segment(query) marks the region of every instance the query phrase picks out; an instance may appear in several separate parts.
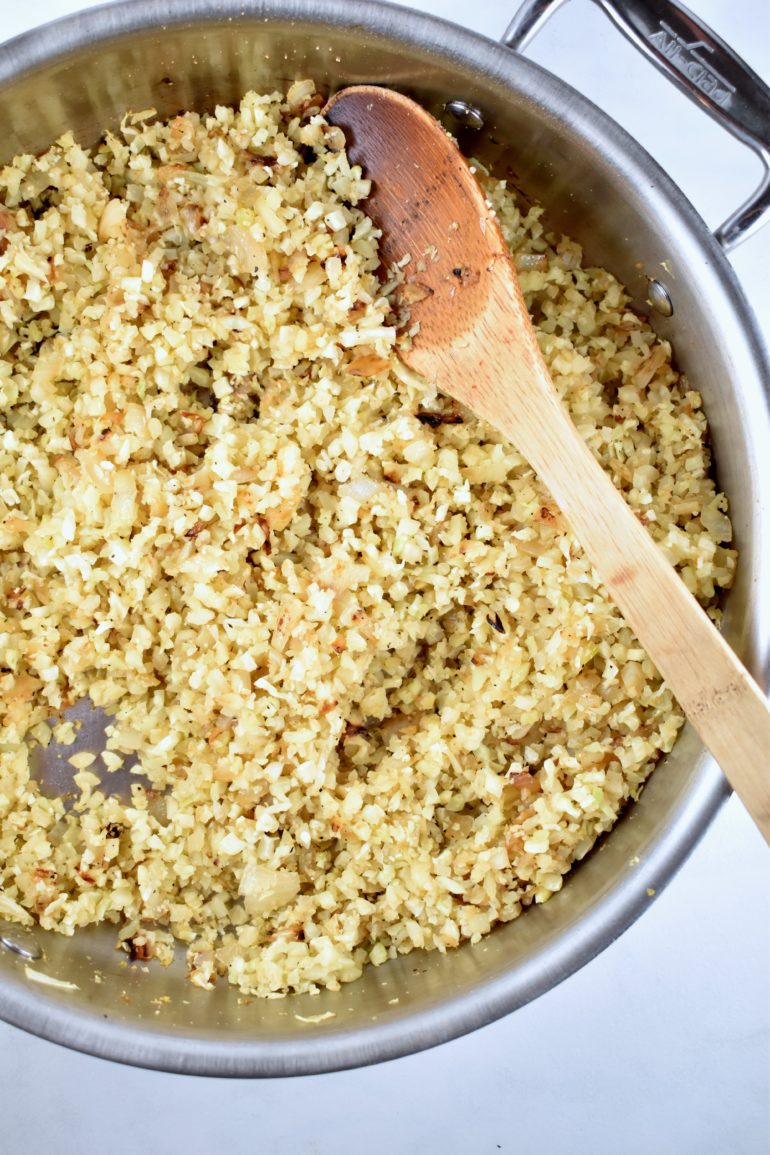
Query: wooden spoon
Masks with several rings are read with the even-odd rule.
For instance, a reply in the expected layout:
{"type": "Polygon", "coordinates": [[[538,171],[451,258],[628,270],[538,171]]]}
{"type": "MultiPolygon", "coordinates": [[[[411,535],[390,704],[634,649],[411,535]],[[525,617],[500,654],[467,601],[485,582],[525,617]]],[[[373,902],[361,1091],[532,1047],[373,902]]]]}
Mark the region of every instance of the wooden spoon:
{"type": "Polygon", "coordinates": [[[411,320],[420,324],[411,346],[400,351],[407,365],[503,433],[524,455],[546,484],[614,600],[768,842],[770,836],[770,708],[761,692],[592,455],[568,415],[549,377],[521,292],[515,268],[494,215],[462,155],[437,121],[413,101],[389,89],[360,85],[343,90],[330,100],[324,114],[345,131],[350,161],[361,165],[374,187],[365,208],[382,232],[381,254],[388,265],[410,255],[405,271],[411,320]]]}

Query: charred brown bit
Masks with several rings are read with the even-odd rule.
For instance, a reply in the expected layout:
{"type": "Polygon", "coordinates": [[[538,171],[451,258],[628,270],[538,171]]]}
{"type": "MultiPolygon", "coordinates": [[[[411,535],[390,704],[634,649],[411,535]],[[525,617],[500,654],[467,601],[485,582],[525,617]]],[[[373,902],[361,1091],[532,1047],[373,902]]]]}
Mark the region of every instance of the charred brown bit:
{"type": "Polygon", "coordinates": [[[27,590],[22,586],[17,586],[8,590],[6,594],[6,599],[9,604],[18,610],[23,608],[27,590]]]}
{"type": "Polygon", "coordinates": [[[316,93],[299,104],[297,111],[302,116],[313,115],[325,105],[325,97],[320,93],[316,93]]]}
{"type": "Polygon", "coordinates": [[[492,628],[501,634],[505,634],[505,628],[499,614],[496,612],[487,616],[487,621],[492,628]]]}
{"type": "Polygon", "coordinates": [[[137,935],[124,941],[125,942],[131,961],[148,961],[154,957],[154,948],[152,943],[148,941],[144,935],[137,935]]]}
{"type": "Polygon", "coordinates": [[[418,420],[423,424],[433,428],[437,428],[442,425],[456,425],[463,424],[463,417],[459,414],[455,412],[444,413],[428,412],[421,412],[416,415],[418,420]]]}
{"type": "Polygon", "coordinates": [[[479,281],[480,277],[478,272],[473,270],[467,266],[455,266],[452,270],[452,276],[456,279],[464,286],[474,284],[479,281]]]}

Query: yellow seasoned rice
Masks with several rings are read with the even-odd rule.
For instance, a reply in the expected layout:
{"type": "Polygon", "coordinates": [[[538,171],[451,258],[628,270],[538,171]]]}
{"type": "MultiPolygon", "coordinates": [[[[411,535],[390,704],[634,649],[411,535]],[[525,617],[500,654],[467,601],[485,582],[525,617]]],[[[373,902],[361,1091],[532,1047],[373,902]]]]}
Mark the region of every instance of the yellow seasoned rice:
{"type": "MultiPolygon", "coordinates": [[[[335,987],[401,951],[454,948],[552,895],[673,744],[683,720],[671,694],[607,597],[548,494],[520,454],[498,435],[398,367],[390,305],[378,277],[377,233],[358,206],[369,186],[348,162],[341,132],[324,124],[311,82],[299,82],[285,96],[247,94],[239,108],[157,122],[149,112],[130,116],[90,152],[65,135],[41,157],[21,156],[0,173],[0,892],[0,917],[63,932],[107,920],[132,958],[170,960],[175,940],[185,944],[191,981],[207,988],[224,975],[242,991],[261,995],[335,987]],[[32,749],[55,739],[70,758],[75,805],[45,795],[31,771],[32,749]],[[72,751],[78,727],[61,712],[86,696],[113,716],[106,751],[72,751]],[[109,779],[129,755],[141,769],[128,800],[109,792],[109,779]]],[[[545,232],[540,208],[522,209],[504,182],[483,179],[513,251],[546,360],[583,436],[695,594],[709,607],[732,580],[735,563],[724,499],[712,483],[701,401],[610,273],[583,265],[579,245],[545,232]]]]}

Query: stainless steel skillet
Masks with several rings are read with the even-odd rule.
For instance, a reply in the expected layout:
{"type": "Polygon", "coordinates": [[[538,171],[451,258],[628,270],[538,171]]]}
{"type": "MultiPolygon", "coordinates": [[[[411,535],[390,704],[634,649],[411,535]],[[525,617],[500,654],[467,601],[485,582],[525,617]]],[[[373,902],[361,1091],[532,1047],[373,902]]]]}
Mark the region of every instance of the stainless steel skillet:
{"type": "MultiPolygon", "coordinates": [[[[636,142],[573,90],[508,49],[441,21],[377,3],[324,2],[236,3],[231,0],[135,0],[58,22],[0,48],[0,112],[4,154],[41,149],[68,126],[88,142],[129,107],[155,106],[163,113],[235,100],[246,87],[281,85],[307,73],[331,89],[366,80],[401,87],[439,114],[445,105],[467,125],[466,144],[548,206],[551,222],[578,237],[592,259],[609,267],[628,284],[640,307],[655,301],[657,326],[706,400],[721,483],[729,495],[742,559],[738,583],[727,600],[725,632],[759,677],[767,676],[770,560],[770,424],[767,389],[770,372],[753,320],[721,247],[680,192],[636,142]]],[[[168,970],[121,969],[111,930],[82,934],[73,939],[36,934],[44,958],[31,966],[76,988],[43,987],[28,978],[19,953],[0,950],[0,1012],[11,1022],[73,1047],[120,1060],[164,1069],[226,1075],[283,1074],[324,1070],[374,1061],[434,1044],[489,1021],[539,995],[601,950],[648,905],[647,888],[660,890],[703,832],[725,795],[721,777],[687,732],[635,806],[556,898],[478,945],[446,956],[415,954],[376,970],[337,994],[239,1006],[235,992],[190,990],[181,961],[168,970]],[[329,1012],[335,1016],[316,1024],[302,1021],[329,1012]]],[[[734,131],[767,157],[768,94],[759,81],[670,3],[623,4],[636,38],[718,114],[729,113],[734,131]]],[[[731,244],[757,223],[768,200],[767,180],[756,197],[719,232],[731,244]]],[[[513,24],[513,42],[553,5],[534,4],[513,24]]],[[[23,950],[36,947],[6,927],[2,937],[23,950]]]]}

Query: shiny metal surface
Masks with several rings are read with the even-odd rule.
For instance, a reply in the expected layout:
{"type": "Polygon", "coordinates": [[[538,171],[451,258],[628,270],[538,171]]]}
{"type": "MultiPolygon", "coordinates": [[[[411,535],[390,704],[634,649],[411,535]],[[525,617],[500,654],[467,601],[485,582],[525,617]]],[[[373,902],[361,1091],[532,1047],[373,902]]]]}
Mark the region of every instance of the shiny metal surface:
{"type": "Polygon", "coordinates": [[[651,306],[656,312],[665,317],[672,317],[674,310],[673,302],[668,288],[660,281],[656,279],[649,282],[648,290],[648,298],[651,306]]]}
{"type": "Polygon", "coordinates": [[[34,961],[43,957],[43,951],[37,938],[31,931],[3,921],[0,925],[0,947],[9,952],[27,961],[34,961]]]}
{"type": "MultiPolygon", "coordinates": [[[[70,125],[86,143],[129,108],[156,106],[162,114],[234,100],[249,86],[280,85],[306,74],[331,89],[366,80],[399,86],[441,116],[447,100],[462,99],[482,111],[485,129],[468,133],[466,143],[510,180],[547,205],[551,224],[577,236],[589,256],[619,274],[644,310],[649,284],[665,263],[676,279],[676,310],[672,318],[655,317],[660,334],[672,340],[678,359],[706,400],[721,483],[730,498],[741,562],[737,583],[726,602],[725,633],[759,678],[767,679],[770,561],[770,417],[766,387],[770,370],[743,296],[720,248],[685,198],[643,150],[601,112],[552,76],[501,46],[435,19],[376,3],[356,3],[354,24],[347,0],[289,0],[259,3],[236,0],[136,0],[59,22],[0,48],[0,121],[4,126],[1,161],[17,150],[39,150],[70,125]]],[[[274,1075],[320,1071],[373,1062],[433,1045],[484,1024],[540,995],[594,956],[627,927],[665,886],[727,794],[721,775],[687,730],[634,806],[554,899],[473,946],[444,955],[415,953],[378,968],[339,992],[272,1001],[244,1000],[222,986],[210,994],[187,985],[181,957],[169,969],[128,962],[114,948],[114,929],[85,931],[70,939],[38,933],[45,955],[35,968],[78,989],[43,987],[28,980],[22,959],[0,950],[0,1014],[9,1021],[55,1041],[105,1057],[166,1070],[226,1075],[274,1075]]]]}
{"type": "Polygon", "coordinates": [[[481,129],[484,125],[484,119],[481,111],[463,100],[450,100],[445,105],[446,111],[452,115],[460,124],[466,127],[477,130],[481,129]]]}
{"type": "MultiPolygon", "coordinates": [[[[732,50],[726,43],[676,0],[594,0],[632,44],[688,97],[703,108],[723,127],[755,152],[763,165],[763,176],[757,189],[716,231],[717,240],[728,251],[757,231],[770,218],[770,88],[732,50]]],[[[519,52],[524,49],[565,0],[524,0],[505,32],[502,41],[519,52]]]]}

